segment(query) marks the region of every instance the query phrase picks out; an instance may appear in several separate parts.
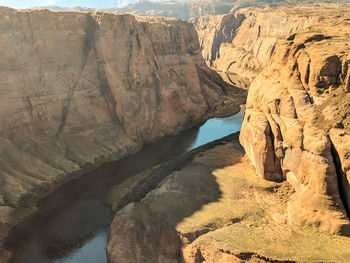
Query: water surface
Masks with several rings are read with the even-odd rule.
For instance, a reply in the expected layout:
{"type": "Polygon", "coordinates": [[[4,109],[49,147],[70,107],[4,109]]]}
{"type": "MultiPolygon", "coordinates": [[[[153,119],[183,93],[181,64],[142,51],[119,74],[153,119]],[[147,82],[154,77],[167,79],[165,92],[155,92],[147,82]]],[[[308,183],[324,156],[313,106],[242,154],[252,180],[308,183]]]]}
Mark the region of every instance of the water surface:
{"type": "Polygon", "coordinates": [[[235,115],[225,118],[214,118],[210,119],[199,128],[198,134],[195,140],[189,148],[188,150],[193,149],[200,146],[210,142],[224,137],[235,132],[240,131],[244,115],[244,110],[242,110],[235,115]]]}
{"type": "Polygon", "coordinates": [[[225,118],[214,118],[209,120],[200,127],[186,131],[179,135],[165,138],[155,143],[146,146],[137,154],[103,165],[92,172],[82,176],[64,185],[38,204],[38,212],[19,225],[11,232],[6,245],[14,254],[12,262],[19,263],[45,263],[49,262],[62,263],[106,263],[106,247],[109,225],[113,217],[110,207],[104,204],[104,200],[112,187],[137,174],[154,166],[159,163],[170,159],[181,153],[225,136],[240,130],[244,112],[243,108],[239,114],[225,118]]]}

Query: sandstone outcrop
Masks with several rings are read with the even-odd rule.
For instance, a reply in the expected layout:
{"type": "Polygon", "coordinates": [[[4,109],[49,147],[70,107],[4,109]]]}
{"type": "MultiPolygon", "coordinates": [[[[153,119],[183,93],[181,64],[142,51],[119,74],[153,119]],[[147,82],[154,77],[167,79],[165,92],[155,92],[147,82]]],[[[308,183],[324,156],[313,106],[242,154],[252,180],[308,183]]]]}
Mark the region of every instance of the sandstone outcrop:
{"type": "Polygon", "coordinates": [[[176,19],[136,18],[131,15],[118,15],[105,13],[53,12],[46,10],[33,10],[19,11],[0,7],[0,55],[1,59],[0,86],[0,240],[5,236],[10,226],[16,223],[15,218],[19,218],[29,211],[33,201],[41,197],[78,174],[105,161],[116,159],[136,151],[144,144],[167,134],[175,133],[204,121],[209,112],[222,106],[225,95],[233,91],[237,96],[237,104],[244,103],[244,92],[226,85],[218,75],[207,67],[201,55],[196,32],[193,25],[176,19]]]}
{"type": "Polygon", "coordinates": [[[294,191],[288,182],[277,183],[265,180],[255,175],[255,170],[244,157],[244,151],[238,141],[238,133],[201,147],[182,155],[154,170],[145,176],[143,187],[148,188],[146,184],[154,185],[153,179],[157,177],[158,183],[143,199],[129,204],[118,211],[111,225],[107,248],[108,262],[186,262],[190,263],[207,262],[347,262],[350,245],[349,238],[317,232],[306,227],[293,227],[287,223],[287,206],[289,197],[294,191]],[[159,182],[160,174],[165,178],[159,182]]]}
{"type": "Polygon", "coordinates": [[[349,212],[349,161],[350,147],[349,142],[350,120],[349,59],[350,49],[348,43],[350,30],[348,9],[343,9],[334,14],[325,11],[324,15],[320,15],[318,23],[307,30],[292,34],[286,39],[277,44],[271,63],[251,84],[247,101],[246,113],[240,137],[241,142],[258,175],[269,180],[287,180],[293,187],[296,193],[289,199],[288,210],[288,221],[292,224],[313,226],[320,230],[347,235],[350,235],[349,212]]]}

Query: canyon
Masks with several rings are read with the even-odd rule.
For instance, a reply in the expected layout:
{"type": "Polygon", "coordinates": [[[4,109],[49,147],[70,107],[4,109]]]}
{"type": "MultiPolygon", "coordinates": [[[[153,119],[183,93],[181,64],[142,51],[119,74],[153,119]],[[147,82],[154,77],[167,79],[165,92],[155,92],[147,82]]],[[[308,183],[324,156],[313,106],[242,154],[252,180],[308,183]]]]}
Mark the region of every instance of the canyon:
{"type": "Polygon", "coordinates": [[[0,166],[0,241],[4,240],[10,228],[35,209],[35,203],[61,185],[105,162],[118,159],[137,151],[144,145],[166,135],[174,134],[199,124],[209,118],[210,113],[229,104],[231,113],[240,110],[238,105],[244,103],[246,92],[231,86],[222,81],[218,74],[208,68],[202,58],[194,25],[174,19],[150,18],[138,19],[131,15],[117,15],[104,13],[54,12],[46,10],[19,11],[7,8],[0,8],[0,37],[2,62],[0,76],[1,87],[0,106],[0,143],[1,147],[0,166]],[[233,92],[236,98],[227,101],[233,92]]]}
{"type": "Polygon", "coordinates": [[[207,64],[219,72],[236,75],[235,84],[249,88],[245,115],[241,132],[198,149],[196,154],[184,156],[184,164],[174,169],[171,162],[148,174],[150,178],[165,170],[167,176],[140,200],[129,204],[117,212],[111,226],[107,251],[109,262],[145,262],[149,258],[153,262],[347,262],[349,247],[349,158],[349,50],[349,5],[320,5],[289,8],[242,9],[232,14],[202,17],[192,20],[196,27],[207,64]],[[238,81],[249,77],[249,82],[238,81]]]}
{"type": "MultiPolygon", "coordinates": [[[[244,115],[241,131],[198,147],[175,153],[170,157],[153,162],[117,183],[108,183],[112,189],[103,200],[115,215],[109,230],[107,246],[107,262],[348,262],[350,247],[350,160],[350,71],[349,66],[350,4],[309,4],[299,3],[246,6],[243,0],[227,12],[202,10],[203,14],[186,14],[187,22],[172,18],[138,16],[95,11],[81,12],[74,11],[55,12],[42,9],[22,10],[0,8],[0,56],[3,60],[0,73],[0,248],[12,228],[37,209],[37,202],[48,196],[57,188],[107,162],[132,155],[162,138],[178,134],[192,127],[197,127],[208,119],[233,115],[245,104],[238,116],[244,115]]],[[[3,251],[2,257],[8,261],[12,252],[3,251]]],[[[146,12],[141,15],[165,15],[160,12],[146,12]]],[[[177,11],[164,14],[178,16],[177,11]]]]}
{"type": "Polygon", "coordinates": [[[262,9],[257,8],[249,9],[240,9],[232,13],[218,16],[203,16],[193,20],[198,32],[203,55],[208,65],[233,77],[238,75],[242,78],[250,81],[256,77],[260,72],[264,68],[269,64],[272,55],[275,49],[278,39],[288,36],[291,32],[303,29],[316,22],[319,16],[313,17],[308,14],[303,16],[297,10],[293,9],[294,14],[287,9],[262,9]]]}

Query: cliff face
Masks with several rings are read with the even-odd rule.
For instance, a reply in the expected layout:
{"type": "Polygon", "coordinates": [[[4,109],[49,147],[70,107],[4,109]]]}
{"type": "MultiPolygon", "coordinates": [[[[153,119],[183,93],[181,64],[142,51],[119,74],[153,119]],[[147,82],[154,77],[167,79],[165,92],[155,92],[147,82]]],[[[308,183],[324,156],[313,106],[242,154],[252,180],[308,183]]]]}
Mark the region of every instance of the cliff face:
{"type": "Polygon", "coordinates": [[[290,35],[285,41],[280,41],[275,50],[271,64],[254,80],[250,88],[247,103],[246,114],[243,125],[240,140],[255,168],[258,175],[270,180],[286,180],[295,188],[295,193],[289,201],[288,208],[288,218],[290,223],[301,225],[310,225],[324,231],[349,235],[349,196],[350,191],[349,182],[349,161],[350,147],[349,142],[350,120],[349,116],[350,108],[349,56],[350,52],[348,41],[350,30],[348,13],[345,8],[334,15],[326,14],[320,17],[319,23],[306,31],[290,35]]]}
{"type": "Polygon", "coordinates": [[[306,28],[319,20],[319,14],[315,13],[305,13],[303,8],[297,8],[293,9],[281,7],[282,8],[250,8],[237,10],[233,9],[231,14],[212,16],[205,16],[191,20],[195,25],[199,35],[200,44],[202,48],[202,53],[208,65],[227,73],[234,83],[238,75],[242,78],[253,79],[270,61],[278,39],[287,37],[291,33],[306,28]]]}
{"type": "MultiPolygon", "coordinates": [[[[20,205],[22,214],[30,204],[28,200],[34,200],[69,179],[83,168],[105,161],[119,158],[140,148],[142,144],[170,133],[174,133],[203,121],[207,113],[213,109],[221,106],[228,87],[217,74],[207,67],[201,55],[194,25],[177,20],[149,19],[138,20],[133,15],[116,15],[103,13],[53,12],[45,10],[19,11],[6,8],[0,8],[0,55],[1,59],[0,84],[0,211],[1,238],[8,229],[9,218],[18,214],[16,208],[20,205]]],[[[241,96],[242,104],[245,95],[236,90],[241,96]]]]}

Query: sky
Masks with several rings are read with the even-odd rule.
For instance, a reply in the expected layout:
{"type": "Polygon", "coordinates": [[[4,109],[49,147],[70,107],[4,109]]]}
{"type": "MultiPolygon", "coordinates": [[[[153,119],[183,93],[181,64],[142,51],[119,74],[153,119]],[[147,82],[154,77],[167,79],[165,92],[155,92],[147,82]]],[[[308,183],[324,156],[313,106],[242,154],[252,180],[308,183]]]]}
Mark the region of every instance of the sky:
{"type": "Polygon", "coordinates": [[[92,8],[113,8],[120,7],[124,5],[128,2],[132,3],[137,1],[129,0],[131,1],[125,0],[0,0],[0,6],[6,6],[19,9],[26,8],[42,6],[47,6],[51,5],[63,7],[71,7],[78,6],[92,8]]]}

